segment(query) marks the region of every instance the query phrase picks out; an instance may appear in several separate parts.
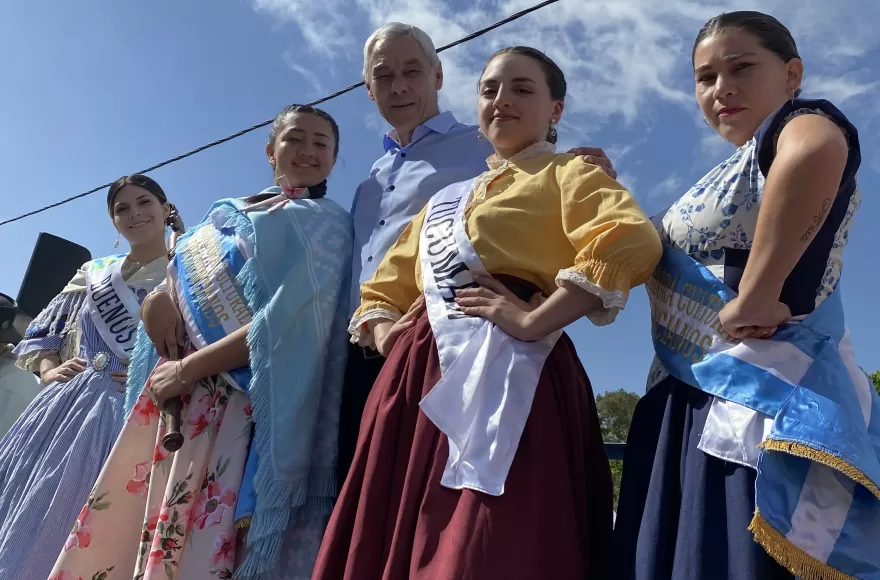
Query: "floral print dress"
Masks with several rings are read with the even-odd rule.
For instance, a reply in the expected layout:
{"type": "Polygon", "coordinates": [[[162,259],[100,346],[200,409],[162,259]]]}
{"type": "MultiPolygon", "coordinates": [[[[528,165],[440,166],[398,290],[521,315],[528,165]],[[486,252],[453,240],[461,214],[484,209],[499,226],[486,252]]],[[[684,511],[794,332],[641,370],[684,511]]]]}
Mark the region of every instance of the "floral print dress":
{"type": "Polygon", "coordinates": [[[148,382],[131,412],[113,449],[55,564],[50,580],[105,580],[129,578],[136,580],[216,580],[233,578],[235,545],[234,511],[246,461],[251,430],[251,408],[248,395],[232,387],[223,377],[214,377],[197,383],[191,395],[183,397],[182,419],[185,442],[177,453],[167,453],[162,443],[166,431],[165,414],[160,412],[152,396],[148,382]]]}

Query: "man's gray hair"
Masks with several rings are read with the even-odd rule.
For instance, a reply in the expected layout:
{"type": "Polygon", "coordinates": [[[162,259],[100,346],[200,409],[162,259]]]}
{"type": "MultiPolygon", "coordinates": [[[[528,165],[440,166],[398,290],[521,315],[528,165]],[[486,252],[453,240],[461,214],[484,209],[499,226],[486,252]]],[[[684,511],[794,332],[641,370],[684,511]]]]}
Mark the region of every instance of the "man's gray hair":
{"type": "Polygon", "coordinates": [[[433,68],[440,66],[440,60],[431,38],[422,30],[415,26],[396,22],[392,22],[382,26],[369,36],[364,47],[364,57],[363,78],[367,82],[372,53],[377,45],[386,40],[391,38],[407,36],[411,37],[418,43],[433,68]]]}

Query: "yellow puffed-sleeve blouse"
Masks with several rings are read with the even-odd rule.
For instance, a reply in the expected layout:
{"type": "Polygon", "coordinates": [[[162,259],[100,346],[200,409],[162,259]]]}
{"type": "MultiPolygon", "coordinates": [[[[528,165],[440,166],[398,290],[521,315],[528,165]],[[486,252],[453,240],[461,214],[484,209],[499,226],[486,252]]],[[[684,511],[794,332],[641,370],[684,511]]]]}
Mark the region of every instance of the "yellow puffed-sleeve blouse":
{"type": "MultiPolygon", "coordinates": [[[[604,309],[588,316],[596,324],[609,324],[625,305],[630,289],[645,282],[659,261],[662,250],[658,234],[634,198],[618,183],[599,168],[569,154],[550,153],[507,163],[492,175],[484,194],[478,185],[466,214],[466,231],[487,272],[515,276],[535,284],[548,296],[566,280],[603,299],[604,309]]],[[[379,319],[397,320],[422,294],[422,280],[419,256],[419,238],[426,212],[424,208],[404,231],[378,267],[373,277],[361,286],[361,305],[355,313],[349,329],[355,342],[371,343],[365,332],[367,321],[379,319]]]]}

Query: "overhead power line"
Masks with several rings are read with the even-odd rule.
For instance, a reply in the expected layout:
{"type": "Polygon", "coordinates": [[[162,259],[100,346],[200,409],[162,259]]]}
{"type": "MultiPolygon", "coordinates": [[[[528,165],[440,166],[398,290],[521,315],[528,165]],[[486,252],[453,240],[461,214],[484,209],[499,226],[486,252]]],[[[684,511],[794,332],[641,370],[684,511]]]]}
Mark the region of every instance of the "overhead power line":
{"type": "MultiPolygon", "coordinates": [[[[272,124],[273,118],[259,123],[223,138],[214,141],[172,158],[163,161],[138,172],[144,174],[184,159],[211,148],[272,124]]],[[[561,0],[547,0],[502,19],[491,25],[474,32],[460,39],[445,45],[437,49],[438,53],[475,39],[493,30],[549,5],[561,0]]],[[[87,196],[109,187],[113,183],[112,181],[59,201],[0,222],[0,226],[5,225],[68,203],[87,196]]],[[[314,106],[338,97],[354,90],[366,84],[362,81],[323,97],[308,104],[314,106]]]]}

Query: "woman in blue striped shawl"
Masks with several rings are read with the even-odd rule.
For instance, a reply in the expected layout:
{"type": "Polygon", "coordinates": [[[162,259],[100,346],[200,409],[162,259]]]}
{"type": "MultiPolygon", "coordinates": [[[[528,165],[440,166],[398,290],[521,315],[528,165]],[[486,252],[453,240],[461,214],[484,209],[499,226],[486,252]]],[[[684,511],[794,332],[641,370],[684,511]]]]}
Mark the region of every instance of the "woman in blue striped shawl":
{"type": "Polygon", "coordinates": [[[168,261],[165,237],[167,224],[183,228],[160,186],[148,177],[136,174],[118,179],[108,191],[108,209],[116,230],[131,244],[129,254],[110,256],[88,262],[30,325],[23,340],[16,346],[17,366],[39,374],[44,388],[0,442],[0,579],[45,580],[119,432],[123,422],[123,393],[128,359],[133,348],[141,300],[164,278],[168,261]]]}
{"type": "Polygon", "coordinates": [[[205,579],[236,578],[309,579],[335,494],[336,433],[346,341],[347,288],[352,238],[350,215],[325,196],[326,182],[338,152],[338,127],[329,115],[312,107],[292,106],[281,112],[274,121],[266,151],[280,187],[269,188],[256,197],[216,201],[202,221],[177,240],[166,286],[144,302],[144,332],[134,353],[128,387],[133,409],[56,565],[53,578],[91,578],[110,573],[119,578],[205,579]],[[181,397],[183,446],[172,454],[163,446],[167,417],[158,410],[172,397],[181,397]],[[247,550],[237,549],[236,536],[245,541],[247,550]]]}

